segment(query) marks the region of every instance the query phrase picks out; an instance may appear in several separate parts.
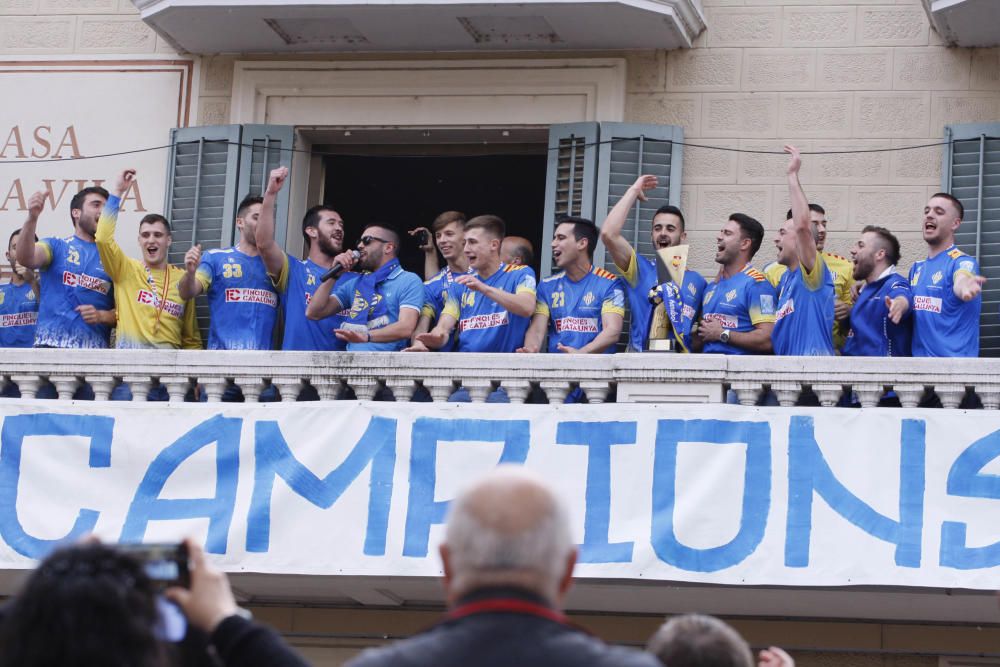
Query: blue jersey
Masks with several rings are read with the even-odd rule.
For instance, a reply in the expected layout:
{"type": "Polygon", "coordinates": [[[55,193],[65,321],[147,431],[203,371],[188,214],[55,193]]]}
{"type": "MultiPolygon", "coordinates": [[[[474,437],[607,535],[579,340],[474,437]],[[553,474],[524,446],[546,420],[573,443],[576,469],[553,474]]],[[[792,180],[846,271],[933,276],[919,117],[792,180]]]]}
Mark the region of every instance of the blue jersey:
{"type": "MultiPolygon", "coordinates": [[[[397,266],[385,279],[376,284],[374,297],[369,304],[359,289],[363,276],[348,280],[340,279],[334,287],[333,294],[344,308],[348,308],[348,314],[338,328],[364,328],[369,332],[386,327],[399,321],[401,310],[410,309],[419,315],[424,303],[424,290],[422,282],[418,276],[397,266]]],[[[392,342],[347,343],[347,351],[398,351],[409,345],[409,338],[403,338],[392,342]]]]}
{"type": "MultiPolygon", "coordinates": [[[[649,293],[659,283],[656,262],[644,257],[638,257],[633,249],[628,267],[622,270],[631,315],[628,351],[642,351],[647,349],[652,306],[649,300],[649,293]]],[[[694,271],[686,270],[680,288],[683,305],[681,314],[689,333],[692,322],[696,321],[700,313],[703,297],[707,282],[701,275],[694,271]]],[[[690,333],[685,338],[685,344],[690,350],[690,333]]]]}
{"type": "MultiPolygon", "coordinates": [[[[422,314],[428,316],[432,322],[438,320],[444,308],[449,292],[454,284],[454,273],[447,266],[430,279],[424,282],[425,298],[422,314]]],[[[453,330],[445,344],[438,351],[452,351],[456,348],[457,339],[456,332],[453,330]]]]}
{"type": "MultiPolygon", "coordinates": [[[[614,274],[595,266],[580,281],[574,282],[563,271],[541,281],[538,287],[535,314],[542,314],[548,317],[548,352],[559,352],[558,344],[579,349],[594,340],[603,329],[603,315],[608,312],[624,317],[625,296],[621,281],[614,274]]],[[[612,354],[615,350],[615,340],[604,352],[612,354]]]]}
{"type": "Polygon", "coordinates": [[[933,258],[917,261],[912,265],[909,275],[913,301],[913,327],[912,356],[965,357],[976,357],[979,353],[979,324],[982,301],[981,294],[966,303],[954,294],[953,288],[956,276],[963,273],[974,276],[980,274],[977,260],[952,246],[933,258]]]}
{"type": "MultiPolygon", "coordinates": [[[[347,317],[350,311],[346,308],[335,314],[320,320],[311,320],[305,316],[306,309],[320,282],[320,278],[328,270],[308,259],[302,261],[286,254],[284,266],[278,278],[277,287],[280,294],[284,323],[282,350],[291,351],[342,351],[346,349],[346,343],[337,338],[333,333],[347,317]]],[[[342,273],[340,281],[352,280],[358,276],[353,273],[342,273]]]]}
{"type": "Polygon", "coordinates": [[[235,247],[224,249],[213,249],[206,252],[197,271],[197,277],[208,297],[210,320],[208,349],[239,350],[272,350],[272,337],[278,309],[278,296],[272,280],[268,275],[262,257],[246,255],[235,247]]]}
{"type": "MultiPolygon", "coordinates": [[[[753,330],[757,324],[775,321],[775,307],[776,295],[774,289],[763,274],[749,265],[739,273],[707,285],[702,308],[702,321],[719,321],[724,329],[739,332],[748,332],[753,330]]],[[[705,342],[703,352],[708,353],[737,354],[752,354],[748,350],[719,341],[705,342]]]]}
{"type": "Polygon", "coordinates": [[[99,310],[113,310],[115,306],[112,280],[103,268],[96,243],[72,236],[64,239],[45,238],[36,245],[48,255],[44,267],[39,273],[40,279],[39,291],[45,296],[40,301],[34,345],[42,347],[71,348],[105,348],[109,347],[110,327],[102,324],[87,324],[75,309],[82,305],[90,305],[99,310]]]}
{"type": "Polygon", "coordinates": [[[0,347],[13,348],[29,348],[33,345],[39,307],[39,300],[32,286],[25,282],[20,285],[8,284],[0,285],[0,347]]]}
{"type": "Polygon", "coordinates": [[[912,323],[912,296],[908,280],[897,273],[889,273],[862,288],[852,308],[850,318],[850,326],[842,353],[846,356],[888,356],[892,357],[911,356],[912,323]],[[889,317],[889,309],[885,303],[886,297],[893,299],[899,296],[904,296],[911,305],[898,325],[893,323],[889,317]]]}
{"type": "MultiPolygon", "coordinates": [[[[450,292],[443,312],[451,316],[457,321],[458,335],[458,352],[514,352],[523,345],[530,318],[512,314],[497,303],[481,294],[455,283],[450,292]]],[[[536,278],[533,270],[528,266],[501,264],[498,270],[488,277],[478,277],[487,285],[514,294],[527,293],[536,294],[536,278]]]]}
{"type": "Polygon", "coordinates": [[[785,271],[781,276],[778,287],[778,301],[772,338],[773,351],[777,355],[812,356],[834,356],[834,347],[832,334],[834,319],[834,274],[828,267],[822,254],[817,252],[812,272],[805,272],[801,264],[794,270],[785,271]]]}

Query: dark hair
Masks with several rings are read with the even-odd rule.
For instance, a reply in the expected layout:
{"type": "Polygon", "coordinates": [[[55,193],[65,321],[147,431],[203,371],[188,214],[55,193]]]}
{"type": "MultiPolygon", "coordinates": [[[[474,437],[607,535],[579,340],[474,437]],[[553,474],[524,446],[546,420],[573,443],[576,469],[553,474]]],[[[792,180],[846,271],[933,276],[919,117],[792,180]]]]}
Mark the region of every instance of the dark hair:
{"type": "Polygon", "coordinates": [[[98,186],[91,186],[81,190],[73,196],[70,202],[70,211],[75,210],[82,210],[84,202],[87,196],[91,194],[96,194],[107,200],[109,197],[109,193],[105,188],[98,186]]]}
{"type": "Polygon", "coordinates": [[[465,224],[467,219],[464,213],[457,211],[445,211],[437,216],[434,220],[431,226],[432,232],[437,233],[450,224],[457,222],[463,225],[465,224]]]}
{"type": "Polygon", "coordinates": [[[400,244],[400,236],[393,226],[387,223],[372,223],[365,226],[362,232],[362,237],[370,229],[376,227],[385,230],[387,238],[386,240],[394,244],[397,249],[397,254],[400,244]]]}
{"type": "Polygon", "coordinates": [[[163,215],[157,214],[148,214],[142,218],[139,223],[139,227],[145,224],[149,224],[162,223],[165,227],[168,234],[172,234],[172,229],[170,223],[163,215]]]}
{"type": "MultiPolygon", "coordinates": [[[[825,216],[826,212],[822,206],[818,204],[810,203],[808,206],[809,210],[820,214],[825,216]]],[[[793,216],[793,212],[791,208],[787,210],[786,220],[790,220],[793,216]]]]}
{"type": "MultiPolygon", "coordinates": [[[[591,220],[580,217],[563,215],[556,219],[556,226],[563,224],[572,224],[574,238],[578,241],[582,239],[587,239],[587,252],[588,256],[592,261],[599,234],[596,224],[591,220]]],[[[530,264],[530,261],[526,261],[525,264],[530,264]]]]}
{"type": "MultiPolygon", "coordinates": [[[[19,228],[13,231],[10,235],[8,239],[8,243],[7,247],[9,250],[10,244],[14,237],[20,234],[22,230],[19,228]]],[[[38,241],[38,237],[35,233],[34,238],[36,244],[38,241]]]]}
{"type": "Polygon", "coordinates": [[[489,214],[474,217],[465,223],[465,230],[476,229],[482,229],[492,236],[500,240],[504,238],[506,230],[505,222],[498,216],[489,214]]]}
{"type": "Polygon", "coordinates": [[[0,667],[29,667],[53,665],[64,667],[160,667],[167,664],[166,646],[156,638],[156,628],[160,622],[156,604],[156,589],[137,560],[107,545],[88,543],[61,548],[49,555],[30,576],[21,590],[13,599],[0,630],[0,667]]]}
{"type": "Polygon", "coordinates": [[[237,209],[236,218],[242,218],[250,207],[256,204],[263,204],[263,197],[256,195],[248,194],[240,203],[237,209]]]}
{"type": "Polygon", "coordinates": [[[755,661],[747,643],[732,627],[715,617],[696,614],[687,614],[670,619],[652,636],[646,650],[657,657],[662,664],[671,667],[753,667],[755,661]]]}
{"type": "Polygon", "coordinates": [[[728,219],[737,223],[741,230],[741,238],[749,238],[752,242],[750,256],[751,260],[756,255],[762,243],[765,234],[763,226],[755,219],[745,214],[739,213],[733,213],[728,219]]]}
{"type": "Polygon", "coordinates": [[[887,228],[871,225],[869,225],[863,228],[862,233],[872,233],[877,235],[881,241],[880,246],[885,250],[887,258],[892,266],[899,263],[901,256],[901,248],[898,240],[887,228]]]}
{"type": "Polygon", "coordinates": [[[671,205],[664,205],[657,209],[653,216],[653,219],[660,214],[669,214],[677,216],[680,221],[681,232],[685,230],[686,223],[682,212],[678,207],[671,205]]]}
{"type": "Polygon", "coordinates": [[[959,219],[964,219],[964,206],[959,199],[948,193],[939,192],[932,195],[931,199],[938,197],[944,198],[952,202],[959,214],[959,219]]]}
{"type": "Polygon", "coordinates": [[[310,227],[317,227],[319,222],[320,214],[324,211],[336,212],[334,209],[323,204],[319,204],[308,209],[303,218],[302,223],[302,236],[308,248],[311,244],[311,240],[306,233],[306,229],[310,227]]]}

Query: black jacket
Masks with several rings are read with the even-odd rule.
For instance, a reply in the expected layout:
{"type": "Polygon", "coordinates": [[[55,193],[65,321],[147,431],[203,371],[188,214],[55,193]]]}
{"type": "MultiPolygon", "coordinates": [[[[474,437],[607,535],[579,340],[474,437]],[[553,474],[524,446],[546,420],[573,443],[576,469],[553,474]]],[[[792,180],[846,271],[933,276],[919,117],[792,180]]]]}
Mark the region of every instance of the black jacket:
{"type": "Polygon", "coordinates": [[[494,588],[478,591],[464,598],[446,620],[423,633],[382,648],[368,649],[349,663],[347,667],[467,667],[471,665],[478,667],[661,667],[653,655],[630,649],[611,646],[571,625],[539,597],[523,590],[494,588]]]}

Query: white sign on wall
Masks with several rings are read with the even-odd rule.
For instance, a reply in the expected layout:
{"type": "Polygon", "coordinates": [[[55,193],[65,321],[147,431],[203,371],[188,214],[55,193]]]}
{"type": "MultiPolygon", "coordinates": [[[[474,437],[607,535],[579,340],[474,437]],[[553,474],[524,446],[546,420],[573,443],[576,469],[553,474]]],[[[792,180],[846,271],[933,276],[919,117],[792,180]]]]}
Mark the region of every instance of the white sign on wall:
{"type": "Polygon", "coordinates": [[[539,471],[568,503],[580,552],[578,576],[762,585],[836,586],[881,585],[995,590],[1000,576],[1000,421],[996,411],[807,409],[637,405],[503,406],[353,402],[226,405],[133,403],[129,404],[0,400],[0,568],[26,568],[55,545],[92,531],[109,541],[166,541],[192,535],[232,571],[323,575],[438,576],[437,550],[449,501],[464,485],[503,461],[539,471]]]}
{"type": "Polygon", "coordinates": [[[48,197],[38,228],[39,237],[53,236],[64,237],[73,233],[68,204],[75,193],[84,187],[104,183],[126,166],[138,169],[137,187],[130,191],[123,205],[118,241],[130,255],[138,256],[138,244],[130,226],[146,213],[162,213],[168,151],[164,149],[111,157],[95,156],[167,145],[170,128],[188,126],[193,62],[184,60],[130,61],[59,61],[0,63],[0,86],[4,101],[0,106],[0,233],[4,239],[24,222],[27,200],[34,191],[43,191],[48,197]]]}

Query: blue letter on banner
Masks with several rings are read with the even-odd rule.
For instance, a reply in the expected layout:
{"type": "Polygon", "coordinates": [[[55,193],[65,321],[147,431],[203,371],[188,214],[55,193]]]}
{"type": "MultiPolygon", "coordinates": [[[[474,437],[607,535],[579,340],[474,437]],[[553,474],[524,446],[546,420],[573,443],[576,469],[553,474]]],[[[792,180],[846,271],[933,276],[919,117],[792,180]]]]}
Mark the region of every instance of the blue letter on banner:
{"type": "Polygon", "coordinates": [[[112,417],[85,415],[68,415],[44,413],[38,414],[9,416],[4,419],[0,440],[0,534],[9,546],[24,557],[42,558],[60,542],[77,538],[93,530],[99,515],[99,511],[81,508],[71,530],[64,538],[57,540],[47,540],[34,537],[27,533],[18,520],[16,507],[23,440],[29,436],[82,436],[90,439],[89,456],[89,466],[93,468],[108,468],[111,464],[111,450],[114,421],[112,417]]]}
{"type": "Polygon", "coordinates": [[[882,540],[896,544],[895,564],[905,567],[919,567],[921,560],[921,544],[925,482],[925,423],[921,420],[904,419],[901,424],[899,521],[894,521],[878,513],[849,491],[833,474],[814,437],[814,423],[812,417],[792,416],[789,429],[789,501],[786,532],[785,563],[787,567],[808,567],[813,495],[817,492],[834,511],[862,530],[882,540]]]}
{"type": "Polygon", "coordinates": [[[248,518],[246,549],[250,552],[267,552],[269,548],[271,517],[271,497],[275,477],[280,476],[294,492],[322,509],[330,508],[365,468],[371,465],[367,530],[363,551],[365,555],[375,556],[384,555],[392,490],[395,461],[396,420],[382,417],[372,417],[364,434],[342,463],[321,479],[299,462],[291,452],[276,421],[261,421],[256,423],[255,452],[256,460],[255,481],[248,518]]]}
{"type": "MultiPolygon", "coordinates": [[[[950,470],[947,480],[947,493],[954,496],[1000,500],[1000,475],[981,473],[983,467],[1000,457],[1000,431],[996,431],[970,445],[956,460],[950,470]]],[[[942,566],[964,569],[990,568],[1000,565],[1000,541],[982,547],[967,547],[967,524],[959,522],[946,521],[942,523],[940,561],[942,566]]],[[[995,521],[990,525],[995,528],[995,521]]]]}
{"type": "Polygon", "coordinates": [[[413,424],[411,442],[410,485],[403,552],[403,556],[426,557],[428,550],[429,533],[432,525],[443,523],[449,501],[435,501],[437,445],[439,441],[472,441],[504,443],[499,463],[524,463],[528,455],[530,436],[530,423],[525,420],[492,420],[419,418],[413,424]]]}
{"type": "Polygon", "coordinates": [[[771,480],[770,425],[766,422],[738,422],[715,420],[660,420],[658,423],[653,474],[651,543],[658,557],[665,562],[687,571],[710,572],[721,570],[738,564],[754,551],[763,538],[770,508],[771,480]],[[746,456],[742,513],[739,532],[728,544],[706,549],[696,549],[680,544],[674,531],[678,442],[715,443],[719,444],[746,443],[746,456]]]}
{"type": "Polygon", "coordinates": [[[122,542],[139,542],[143,540],[148,523],[155,520],[173,520],[206,517],[210,520],[205,548],[207,552],[221,554],[226,552],[238,481],[240,435],[242,419],[218,415],[199,424],[162,451],[153,461],[140,484],[130,506],[120,538],[122,542]],[[206,446],[216,442],[216,491],[214,497],[194,499],[167,499],[158,497],[168,479],[186,460],[206,446]]]}
{"type": "Polygon", "coordinates": [[[616,444],[630,445],[635,443],[637,429],[635,422],[563,422],[558,424],[556,442],[562,445],[583,445],[588,447],[588,458],[584,539],[579,552],[579,563],[630,562],[632,558],[633,542],[608,543],[610,521],[611,481],[611,447],[616,444]]]}

